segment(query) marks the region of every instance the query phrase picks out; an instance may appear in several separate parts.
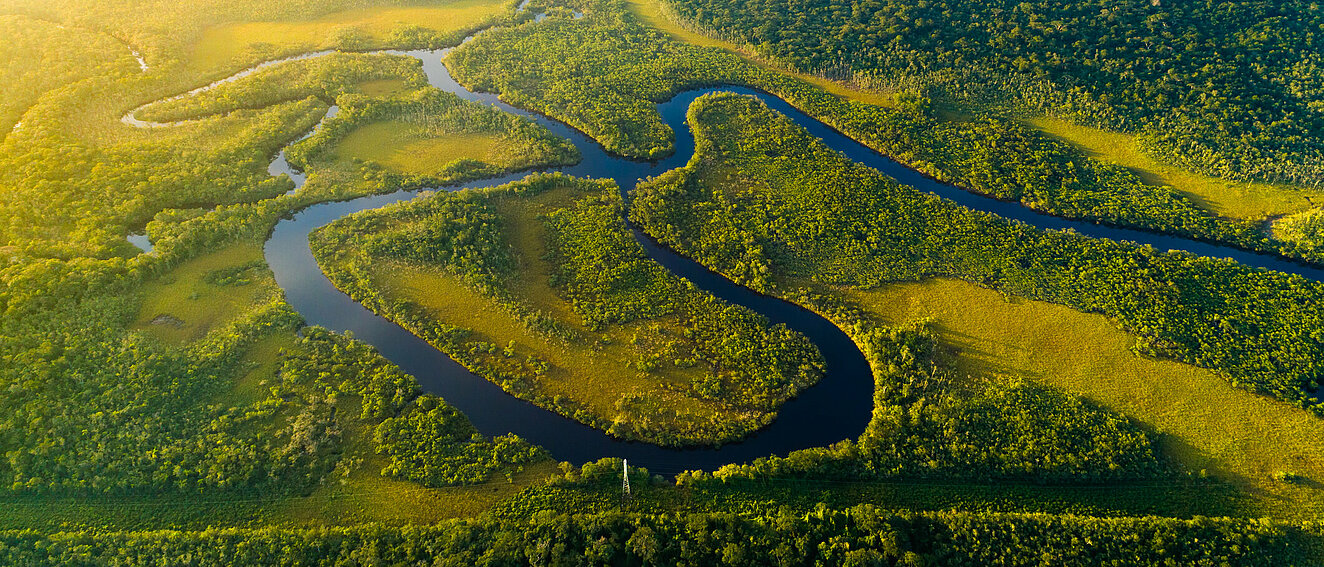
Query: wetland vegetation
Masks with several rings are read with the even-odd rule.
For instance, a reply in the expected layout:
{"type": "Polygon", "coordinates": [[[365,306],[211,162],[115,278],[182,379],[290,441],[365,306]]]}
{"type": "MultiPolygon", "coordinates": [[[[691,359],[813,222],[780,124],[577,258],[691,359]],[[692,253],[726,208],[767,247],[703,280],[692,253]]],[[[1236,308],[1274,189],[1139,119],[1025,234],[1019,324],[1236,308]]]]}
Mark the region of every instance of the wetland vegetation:
{"type": "Polygon", "coordinates": [[[347,217],[322,229],[311,238],[314,251],[328,277],[355,300],[390,317],[506,391],[625,438],[667,445],[718,444],[737,440],[771,421],[780,403],[816,382],[821,371],[820,355],[804,337],[766,323],[758,315],[710,296],[649,259],[624,223],[619,190],[610,182],[589,182],[553,174],[494,189],[434,194],[408,203],[347,217]]]}
{"type": "Polygon", "coordinates": [[[1324,258],[1320,213],[1312,206],[1320,168],[1318,8],[1310,3],[986,5],[696,0],[340,1],[0,0],[0,220],[0,564],[248,564],[488,563],[884,565],[1319,564],[1324,551],[1320,418],[1321,283],[1223,260],[1027,226],[921,193],[849,160],[748,95],[701,96],[687,114],[698,146],[689,164],[645,180],[627,197],[613,181],[541,172],[496,187],[448,192],[447,186],[571,166],[587,154],[539,116],[519,116],[429,84],[440,49],[486,28],[444,60],[460,84],[572,126],[621,156],[658,159],[683,148],[655,104],[703,85],[738,85],[769,93],[870,147],[939,180],[1053,215],[1159,232],[1310,261],[1324,258]],[[757,436],[832,366],[811,340],[664,268],[636,230],[744,287],[811,309],[843,330],[872,368],[873,416],[857,438],[698,472],[677,452],[626,468],[633,494],[622,500],[620,459],[573,463],[465,413],[398,366],[379,338],[313,327],[292,305],[268,246],[277,226],[335,200],[385,204],[423,188],[443,189],[337,219],[312,235],[311,248],[327,278],[350,296],[512,394],[617,438],[674,447],[728,445],[757,436]],[[123,235],[146,231],[153,251],[141,254],[123,235]],[[272,155],[299,174],[272,176],[272,155]],[[325,51],[239,73],[265,61],[325,51]]]}

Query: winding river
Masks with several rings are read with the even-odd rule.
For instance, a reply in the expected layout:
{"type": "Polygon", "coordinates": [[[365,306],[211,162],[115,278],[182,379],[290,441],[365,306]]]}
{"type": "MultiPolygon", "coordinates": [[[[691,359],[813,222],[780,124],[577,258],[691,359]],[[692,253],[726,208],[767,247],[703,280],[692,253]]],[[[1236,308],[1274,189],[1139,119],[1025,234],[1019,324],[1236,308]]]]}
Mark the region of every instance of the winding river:
{"type": "MultiPolygon", "coordinates": [[[[723,465],[856,438],[865,428],[872,412],[873,375],[861,352],[840,329],[818,315],[787,302],[754,293],[661,246],[636,230],[635,235],[651,258],[721,299],[746,307],[807,336],[819,348],[828,364],[823,380],[784,405],[774,423],[744,441],[712,449],[671,449],[614,439],[599,431],[508,395],[492,383],[473,374],[403,328],[367,310],[334,287],[316,264],[308,244],[309,232],[346,215],[414,198],[417,192],[399,192],[311,206],[278,223],[265,246],[265,256],[289,302],[310,324],[348,332],[377,348],[387,358],[418,379],[424,391],[441,396],[469,416],[477,428],[486,435],[514,433],[549,450],[556,459],[580,463],[604,457],[625,457],[656,472],[672,474],[688,469],[714,469],[723,465]]],[[[614,179],[626,194],[641,179],[684,165],[694,153],[694,138],[684,116],[691,102],[705,94],[722,91],[753,95],[844,155],[916,189],[933,193],[962,205],[1047,229],[1071,229],[1084,235],[1151,245],[1161,250],[1178,249],[1205,256],[1229,258],[1245,264],[1324,280],[1324,270],[1283,259],[1171,236],[1063,219],[1031,210],[1021,205],[971,193],[929,178],[890,159],[845,136],[772,95],[742,87],[718,86],[684,91],[656,108],[675,133],[675,154],[656,162],[631,160],[609,154],[591,138],[561,122],[505,104],[493,94],[471,92],[455,81],[441,60],[451,50],[383,51],[419,59],[431,85],[467,100],[483,103],[537,122],[557,135],[571,140],[583,157],[576,165],[548,169],[576,176],[614,179]]],[[[525,177],[528,171],[444,188],[454,190],[498,185],[525,177]]],[[[305,178],[285,161],[283,149],[269,168],[273,175],[289,174],[299,187],[305,178]]],[[[186,96],[284,61],[324,55],[318,52],[262,65],[181,96],[186,96]]],[[[137,121],[130,112],[124,122],[141,127],[166,126],[137,121]]],[[[133,243],[149,250],[145,237],[138,236],[133,243]]]]}

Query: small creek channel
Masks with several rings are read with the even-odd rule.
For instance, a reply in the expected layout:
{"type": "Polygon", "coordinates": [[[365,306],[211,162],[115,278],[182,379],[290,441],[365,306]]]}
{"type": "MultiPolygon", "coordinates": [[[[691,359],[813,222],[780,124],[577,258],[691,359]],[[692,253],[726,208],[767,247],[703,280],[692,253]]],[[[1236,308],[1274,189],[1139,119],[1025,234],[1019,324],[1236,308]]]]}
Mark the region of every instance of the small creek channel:
{"type": "MultiPolygon", "coordinates": [[[[746,307],[807,336],[819,348],[828,364],[822,380],[782,406],[776,421],[747,439],[717,448],[672,449],[611,438],[603,432],[508,395],[492,383],[472,373],[408,331],[362,307],[332,285],[314,260],[307,240],[310,232],[346,215],[417,197],[417,191],[399,191],[345,201],[313,205],[279,222],[265,246],[265,256],[289,302],[310,324],[353,333],[356,338],[374,346],[388,359],[418,379],[424,391],[441,396],[469,416],[477,428],[486,435],[514,433],[549,450],[559,460],[581,463],[604,457],[625,457],[637,464],[670,475],[685,469],[714,469],[723,465],[853,439],[862,433],[872,413],[873,375],[862,353],[841,330],[817,314],[787,302],[752,292],[661,246],[636,230],[635,235],[649,256],[669,270],[722,299],[746,307]]],[[[1324,270],[1279,258],[1172,236],[1059,218],[933,180],[870,149],[772,95],[733,85],[688,90],[656,106],[663,119],[675,132],[675,154],[657,161],[638,161],[608,154],[597,142],[561,122],[505,104],[493,94],[472,92],[457,83],[441,61],[451,49],[381,52],[418,58],[432,87],[533,120],[560,136],[571,140],[583,157],[576,165],[547,169],[581,177],[614,179],[625,195],[638,181],[684,165],[694,153],[694,138],[684,115],[697,97],[714,92],[733,92],[756,97],[844,155],[916,189],[931,192],[961,205],[1048,229],[1071,229],[1084,235],[1151,245],[1161,250],[1178,249],[1205,256],[1229,258],[1247,265],[1298,274],[1314,280],[1324,280],[1324,270]]],[[[442,188],[448,190],[494,186],[524,178],[528,171],[442,188]]],[[[287,174],[301,187],[305,176],[287,163],[282,149],[268,170],[274,175],[287,174]]],[[[261,65],[183,95],[193,94],[288,60],[321,56],[329,52],[317,52],[261,65]]],[[[137,121],[130,112],[123,121],[139,128],[170,125],[137,121]]],[[[129,239],[144,250],[151,250],[146,238],[137,234],[129,239]]]]}

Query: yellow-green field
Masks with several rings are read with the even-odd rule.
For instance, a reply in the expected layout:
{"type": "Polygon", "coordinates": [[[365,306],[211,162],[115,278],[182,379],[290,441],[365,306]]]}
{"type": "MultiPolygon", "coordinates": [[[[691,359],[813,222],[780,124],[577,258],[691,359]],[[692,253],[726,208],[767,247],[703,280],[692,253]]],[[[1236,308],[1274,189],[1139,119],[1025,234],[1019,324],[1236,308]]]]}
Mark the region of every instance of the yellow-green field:
{"type": "Polygon", "coordinates": [[[358,85],[358,91],[364,95],[376,97],[384,97],[392,95],[405,89],[408,85],[403,79],[382,79],[362,83],[358,85]]]}
{"type": "Polygon", "coordinates": [[[487,163],[502,162],[498,153],[500,146],[498,136],[484,133],[449,134],[434,136],[420,126],[398,121],[389,121],[368,124],[353,131],[337,145],[336,156],[342,160],[358,159],[375,162],[390,170],[398,172],[425,175],[439,172],[441,167],[463,158],[471,158],[487,163]]]}
{"type": "Polygon", "coordinates": [[[851,300],[890,323],[899,324],[927,318],[943,344],[955,348],[958,371],[977,376],[999,374],[1025,378],[1074,393],[1126,415],[1162,434],[1167,452],[1194,473],[1202,469],[1241,486],[1257,497],[1258,513],[1284,517],[1316,517],[1324,508],[1324,444],[1320,419],[1307,412],[1236,388],[1214,372],[1177,362],[1137,356],[1129,350],[1135,339],[1101,315],[1085,314],[1060,305],[1014,298],[959,280],[936,279],[913,283],[892,284],[870,291],[845,291],[851,300]],[[1274,473],[1282,471],[1303,475],[1307,480],[1296,485],[1273,480],[1274,473]]]}
{"type": "Polygon", "coordinates": [[[171,344],[178,344],[202,338],[208,332],[248,311],[255,305],[261,305],[264,299],[279,291],[274,279],[264,269],[247,285],[225,286],[211,284],[204,281],[208,273],[218,269],[242,265],[263,258],[260,245],[243,243],[187,261],[158,280],[143,286],[142,293],[145,298],[133,327],[171,344]]]}
{"type": "Polygon", "coordinates": [[[1158,161],[1142,152],[1134,136],[1100,129],[1076,125],[1061,119],[1043,117],[1026,120],[1027,124],[1050,135],[1079,147],[1092,157],[1128,168],[1148,184],[1170,186],[1186,195],[1203,208],[1221,216],[1233,218],[1256,219],[1293,213],[1312,207],[1311,199],[1321,194],[1290,185],[1231,181],[1190,172],[1158,161]]]}
{"type": "Polygon", "coordinates": [[[382,7],[348,10],[305,21],[270,21],[233,23],[208,28],[193,48],[193,63],[200,68],[212,68],[231,63],[250,53],[277,54],[333,48],[360,49],[382,45],[393,33],[412,28],[422,28],[442,33],[472,28],[506,9],[504,0],[462,0],[457,2],[433,6],[382,7]]]}

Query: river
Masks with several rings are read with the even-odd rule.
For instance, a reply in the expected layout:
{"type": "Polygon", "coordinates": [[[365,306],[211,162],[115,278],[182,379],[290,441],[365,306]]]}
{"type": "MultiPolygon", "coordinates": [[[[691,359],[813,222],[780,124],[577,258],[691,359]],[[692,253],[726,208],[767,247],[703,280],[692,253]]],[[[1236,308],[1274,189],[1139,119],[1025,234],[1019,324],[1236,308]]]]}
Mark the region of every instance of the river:
{"type": "MultiPolygon", "coordinates": [[[[872,411],[873,378],[866,360],[850,339],[831,322],[801,307],[750,291],[661,246],[636,230],[636,236],[648,255],[669,270],[722,299],[746,307],[807,336],[820,349],[828,365],[821,381],[783,405],[775,422],[743,441],[716,448],[670,449],[612,438],[602,432],[508,395],[492,383],[473,374],[403,328],[367,310],[334,287],[316,264],[308,244],[308,233],[343,216],[417,197],[415,190],[398,192],[311,206],[278,223],[265,246],[265,257],[288,301],[310,324],[353,333],[356,338],[374,346],[388,359],[418,379],[424,391],[440,396],[465,413],[486,436],[514,433],[549,450],[556,459],[580,463],[604,457],[624,457],[655,472],[672,474],[689,469],[711,470],[723,465],[856,438],[863,432],[872,411]]],[[[733,92],[756,97],[844,155],[919,190],[933,193],[962,205],[1047,229],[1071,229],[1084,235],[1146,244],[1162,250],[1179,249],[1199,255],[1233,259],[1245,264],[1324,280],[1324,270],[1277,257],[1171,236],[1059,218],[933,180],[870,149],[772,95],[737,86],[708,87],[684,91],[656,108],[675,133],[675,154],[657,161],[632,160],[609,154],[594,140],[561,122],[505,104],[493,94],[472,92],[457,83],[441,61],[451,49],[381,52],[418,58],[432,87],[533,120],[560,136],[571,140],[583,157],[576,165],[545,169],[576,176],[614,179],[625,196],[639,180],[684,165],[694,153],[694,137],[684,117],[691,102],[710,92],[733,92]]],[[[437,189],[452,190],[500,185],[527,176],[528,171],[437,189]]],[[[273,175],[286,173],[301,187],[305,177],[285,162],[283,149],[269,168],[273,175]]],[[[194,94],[278,63],[269,62],[186,94],[194,94]]],[[[124,122],[143,128],[168,125],[138,122],[129,113],[124,122]]],[[[133,243],[150,250],[144,237],[137,236],[133,243]]],[[[324,55],[322,51],[286,60],[324,55]]]]}

